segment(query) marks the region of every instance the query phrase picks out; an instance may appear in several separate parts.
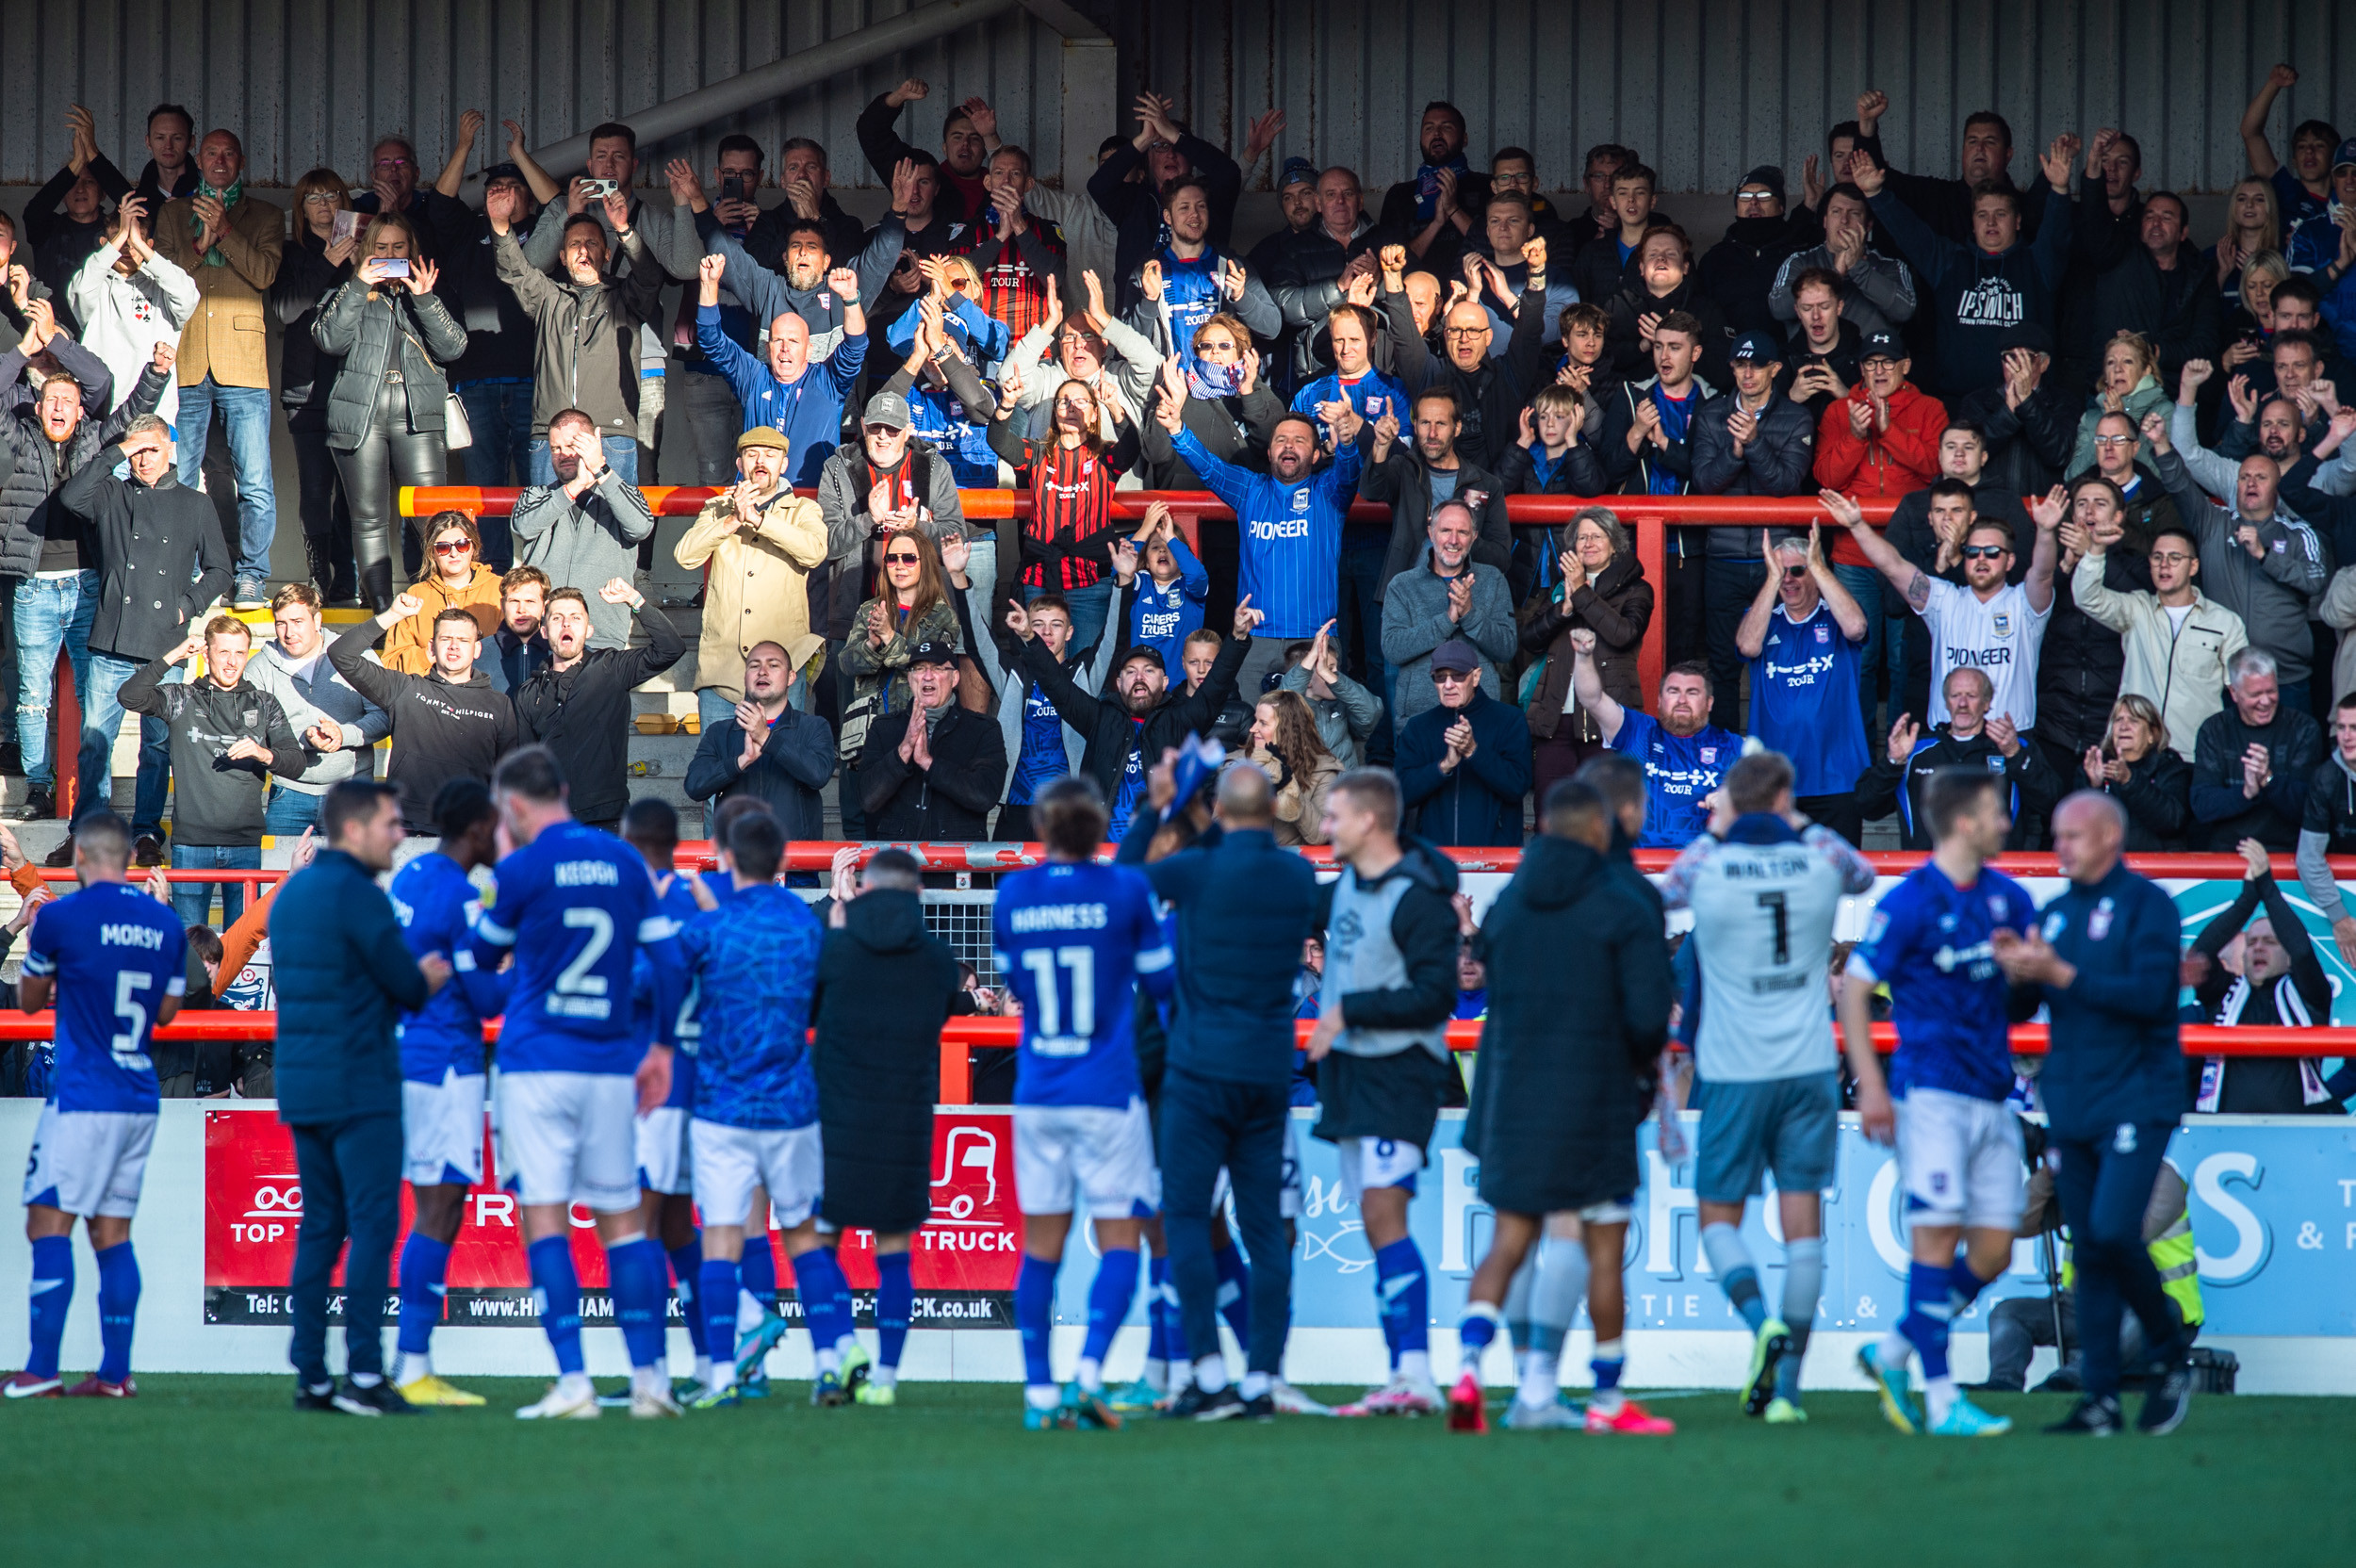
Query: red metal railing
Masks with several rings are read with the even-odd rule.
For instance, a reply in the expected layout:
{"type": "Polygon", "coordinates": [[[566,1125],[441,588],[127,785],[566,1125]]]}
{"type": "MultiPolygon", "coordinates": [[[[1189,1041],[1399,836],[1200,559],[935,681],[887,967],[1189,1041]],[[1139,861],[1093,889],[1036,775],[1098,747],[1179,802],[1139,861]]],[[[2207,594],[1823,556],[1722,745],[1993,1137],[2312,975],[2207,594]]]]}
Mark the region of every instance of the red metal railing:
{"type": "MultiPolygon", "coordinates": [[[[2186,1056],[2289,1057],[2356,1054],[2356,1028],[2223,1027],[2186,1025],[2181,1029],[2182,1048],[2186,1056]]],[[[968,1053],[971,1048],[1011,1048],[1019,1044],[1021,1021],[1014,1018],[965,1018],[949,1021],[941,1029],[940,1103],[971,1103],[972,1085],[968,1053]]],[[[275,1012],[212,1010],[187,1014],[154,1032],[165,1040],[248,1041],[276,1038],[275,1012]]],[[[54,1037],[54,1013],[0,1014],[0,1041],[46,1040],[54,1037]]],[[[2011,1032],[2012,1049],[2021,1054],[2042,1054],[2048,1048],[2047,1031],[2044,1025],[2018,1025],[2011,1032]]],[[[1476,1020],[1450,1023],[1448,1041],[1453,1052],[1478,1052],[1482,1025],[1476,1020]]],[[[1895,1027],[1883,1022],[1874,1026],[1875,1046],[1886,1054],[1896,1047],[1895,1027]]],[[[499,1030],[496,1021],[484,1026],[486,1038],[496,1041],[499,1030]]],[[[1297,1025],[1300,1039],[1305,1042],[1313,1025],[1305,1021],[1297,1025]]]]}
{"type": "MultiPolygon", "coordinates": [[[[1617,495],[1590,498],[1552,496],[1513,496],[1506,498],[1509,519],[1519,526],[1566,524],[1587,505],[1607,504],[1628,529],[1637,556],[1658,596],[1640,655],[1640,682],[1646,693],[1656,689],[1665,667],[1666,528],[1672,526],[1791,527],[1830,521],[1823,506],[1812,495],[1790,498],[1617,495]]],[[[473,516],[508,514],[521,492],[512,487],[401,487],[398,503],[404,517],[452,510],[473,516]]],[[[1209,493],[1137,491],[1116,492],[1112,515],[1125,521],[1140,521],[1153,502],[1167,504],[1193,544],[1201,517],[1233,519],[1233,512],[1209,493]]],[[[990,521],[1028,518],[1031,501],[1024,491],[978,489],[959,491],[965,515],[990,521]]],[[[643,487],[651,509],[659,516],[693,516],[717,491],[710,487],[643,487]]],[[[1388,505],[1360,500],[1348,513],[1352,521],[1385,522],[1391,517],[1388,505]]],[[[1868,521],[1886,523],[1894,511],[1894,501],[1867,499],[1858,502],[1868,521]]]]}

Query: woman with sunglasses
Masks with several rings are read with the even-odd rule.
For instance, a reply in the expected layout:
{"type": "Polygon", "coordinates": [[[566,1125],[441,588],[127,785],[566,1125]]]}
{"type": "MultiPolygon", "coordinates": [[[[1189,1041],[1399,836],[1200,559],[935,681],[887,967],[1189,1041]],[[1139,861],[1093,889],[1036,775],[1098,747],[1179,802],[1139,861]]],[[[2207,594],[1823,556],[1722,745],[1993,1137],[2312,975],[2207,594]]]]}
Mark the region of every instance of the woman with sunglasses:
{"type": "Polygon", "coordinates": [[[481,562],[482,541],[476,523],[463,513],[447,510],[429,518],[421,531],[427,546],[427,566],[407,591],[423,602],[420,612],[395,623],[387,634],[381,658],[385,668],[421,676],[432,669],[431,639],[436,615],[451,605],[465,610],[476,619],[482,638],[490,638],[503,623],[500,576],[481,562]]]}
{"type": "Polygon", "coordinates": [[[396,214],[380,214],[361,237],[359,270],[322,304],[312,334],[319,349],[345,356],[327,399],[329,438],[351,512],[359,587],[370,609],[389,608],[394,595],[394,487],[442,483],[446,462],[444,409],[449,388],[444,368],[466,350],[466,333],[434,292],[438,269],[422,258],[410,222],[396,214]]]}
{"type": "Polygon", "coordinates": [[[336,236],[336,215],[351,210],[346,181],[333,169],[317,168],[303,174],[295,187],[295,238],[286,249],[270,294],[270,307],[283,331],[281,406],[286,411],[299,475],[299,512],[312,582],[328,604],[354,604],[357,595],[351,516],[329,440],[329,395],[343,367],[343,356],[321,350],[312,335],[322,304],[349,277],[359,241],[356,232],[336,236]]]}
{"type": "Polygon", "coordinates": [[[869,726],[878,717],[907,709],[909,699],[908,673],[911,651],[922,643],[960,645],[959,620],[948,596],[940,549],[919,528],[894,530],[883,535],[879,592],[860,604],[840,658],[855,684],[840,730],[840,755],[848,761],[859,757],[869,726]]]}

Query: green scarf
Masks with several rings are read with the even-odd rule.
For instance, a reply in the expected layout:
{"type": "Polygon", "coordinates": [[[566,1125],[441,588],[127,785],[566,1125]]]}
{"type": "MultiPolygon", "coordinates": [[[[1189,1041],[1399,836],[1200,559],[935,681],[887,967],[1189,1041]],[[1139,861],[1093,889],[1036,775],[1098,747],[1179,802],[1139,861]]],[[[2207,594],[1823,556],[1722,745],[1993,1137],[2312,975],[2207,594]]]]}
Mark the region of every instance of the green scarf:
{"type": "MultiPolygon", "coordinates": [[[[215,189],[201,178],[193,194],[215,197],[222,204],[224,220],[241,198],[243,191],[242,175],[225,191],[215,189]]],[[[202,260],[205,266],[228,266],[227,259],[217,245],[207,250],[202,260]]],[[[204,227],[203,220],[191,212],[191,236],[202,234],[204,227]]]]}

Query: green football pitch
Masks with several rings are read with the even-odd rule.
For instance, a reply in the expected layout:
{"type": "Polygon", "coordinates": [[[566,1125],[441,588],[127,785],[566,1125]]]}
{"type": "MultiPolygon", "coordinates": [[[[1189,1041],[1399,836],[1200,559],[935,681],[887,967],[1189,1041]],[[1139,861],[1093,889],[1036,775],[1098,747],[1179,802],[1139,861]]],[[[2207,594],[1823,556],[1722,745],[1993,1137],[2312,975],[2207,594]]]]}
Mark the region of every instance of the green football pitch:
{"type": "MultiPolygon", "coordinates": [[[[1772,1429],[1745,1421],[1724,1393],[1657,1398],[1681,1429],[1667,1440],[1507,1433],[1451,1437],[1437,1422],[1284,1420],[1267,1426],[1136,1423],[1117,1433],[1023,1432],[1012,1386],[909,1384],[895,1410],[812,1410],[783,1381],[771,1400],[675,1421],[519,1426],[507,1413],[540,1385],[475,1380],[493,1407],[376,1421],[291,1413],[284,1378],[155,1376],[133,1404],[44,1401],[0,1410],[0,1536],[13,1563],[703,1563],[1307,1564],[1463,1564],[1509,1550],[1593,1563],[1733,1562],[1890,1563],[2346,1562],[2351,1537],[2335,1508],[2356,1444],[2356,1401],[2246,1397],[2199,1398],[2184,1429],[2166,1439],[2062,1440],[2026,1432],[1972,1443],[1904,1439],[1885,1427],[1870,1396],[1816,1394],[1808,1428],[1772,1429]]],[[[2067,1409],[2056,1396],[1988,1399],[2028,1429],[2067,1409]]]]}

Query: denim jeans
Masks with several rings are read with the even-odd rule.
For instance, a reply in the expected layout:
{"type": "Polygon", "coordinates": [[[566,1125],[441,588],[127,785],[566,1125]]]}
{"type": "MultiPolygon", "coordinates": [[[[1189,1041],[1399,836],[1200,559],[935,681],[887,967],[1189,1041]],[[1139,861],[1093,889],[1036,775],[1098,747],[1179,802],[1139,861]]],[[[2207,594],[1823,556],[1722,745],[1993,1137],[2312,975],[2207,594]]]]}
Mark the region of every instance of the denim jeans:
{"type": "Polygon", "coordinates": [[[179,480],[191,487],[199,484],[207,433],[216,409],[225,425],[237,474],[239,531],[236,578],[268,580],[270,575],[270,549],[275,531],[276,514],[271,459],[271,402],[268,387],[224,387],[208,376],[198,384],[180,387],[178,453],[179,480]]]}
{"type": "MultiPolygon", "coordinates": [[[[633,436],[602,435],[605,461],[627,482],[634,485],[639,482],[639,444],[633,436]]],[[[557,482],[547,438],[542,437],[532,440],[529,449],[530,485],[548,486],[557,482]]]]}
{"type": "Polygon", "coordinates": [[[265,834],[287,840],[299,839],[303,832],[316,824],[323,794],[295,790],[273,778],[265,816],[265,834]]]}
{"type": "Polygon", "coordinates": [[[27,784],[42,791],[54,791],[55,771],[49,752],[50,708],[55,687],[55,668],[61,643],[71,659],[77,701],[88,705],[90,658],[88,643],[99,590],[98,573],[85,570],[69,577],[19,579],[12,597],[18,653],[17,731],[27,784]]]}
{"type": "MultiPolygon", "coordinates": [[[[1890,644],[1898,643],[1891,678],[1891,722],[1906,704],[1903,636],[1892,637],[1881,605],[1883,579],[1879,571],[1872,566],[1835,564],[1832,568],[1835,578],[1864,611],[1869,629],[1859,655],[1859,699],[1871,752],[1877,752],[1876,736],[1886,737],[1887,727],[1876,724],[1875,711],[1879,694],[1880,670],[1890,661],[1890,644]]],[[[1925,721],[1928,715],[1916,714],[1918,722],[1925,721]]]]}
{"type": "MultiPolygon", "coordinates": [[[[140,662],[95,652],[90,658],[79,761],[79,793],[74,821],[77,824],[96,811],[111,809],[111,753],[125,713],[117,697],[121,687],[141,667],[140,662]]],[[[161,836],[169,776],[169,727],[162,718],[141,714],[141,743],[138,766],[133,822],[133,834],[161,836]]],[[[182,678],[183,672],[175,669],[168,678],[182,678]]]]}
{"type": "Polygon", "coordinates": [[[1070,607],[1072,629],[1072,647],[1083,649],[1094,648],[1104,633],[1114,604],[1114,580],[1107,577],[1089,586],[1066,592],[1063,596],[1070,607]]]}
{"type": "MultiPolygon", "coordinates": [[[[246,900],[246,884],[233,881],[217,884],[199,882],[172,884],[174,914],[184,926],[206,923],[217,885],[224,914],[221,930],[224,930],[243,913],[246,900]]],[[[260,870],[262,851],[259,846],[188,846],[174,843],[171,852],[171,867],[176,871],[229,870],[260,870]]]]}
{"type": "MultiPolygon", "coordinates": [[[[520,486],[532,482],[531,434],[533,380],[529,378],[474,381],[459,384],[455,390],[468,416],[473,441],[464,453],[467,482],[479,487],[520,486]]],[[[477,519],[483,537],[483,563],[502,572],[513,565],[513,546],[508,516],[485,514],[477,519]]]]}

